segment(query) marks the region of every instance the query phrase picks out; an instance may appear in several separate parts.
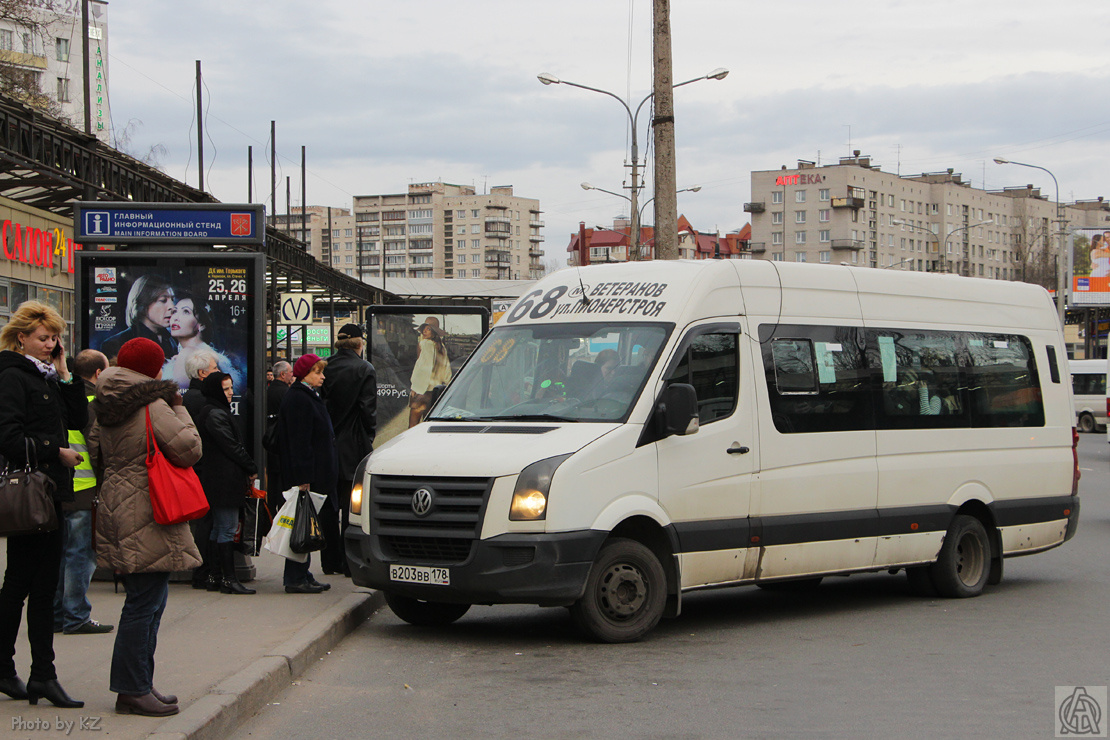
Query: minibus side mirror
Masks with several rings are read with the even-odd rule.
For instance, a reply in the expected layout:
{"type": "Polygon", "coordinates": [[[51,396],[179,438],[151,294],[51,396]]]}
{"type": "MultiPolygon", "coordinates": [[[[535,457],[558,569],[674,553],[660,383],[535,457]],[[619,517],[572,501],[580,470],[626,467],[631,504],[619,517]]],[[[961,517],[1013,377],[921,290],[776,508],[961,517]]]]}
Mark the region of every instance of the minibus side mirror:
{"type": "Polygon", "coordinates": [[[430,390],[430,401],[428,405],[429,410],[437,402],[444,392],[447,385],[441,384],[434,387],[430,390]]]}
{"type": "Polygon", "coordinates": [[[664,423],[666,435],[689,435],[697,432],[699,427],[699,418],[696,391],[692,385],[679,383],[668,385],[663,393],[659,406],[664,423]]]}

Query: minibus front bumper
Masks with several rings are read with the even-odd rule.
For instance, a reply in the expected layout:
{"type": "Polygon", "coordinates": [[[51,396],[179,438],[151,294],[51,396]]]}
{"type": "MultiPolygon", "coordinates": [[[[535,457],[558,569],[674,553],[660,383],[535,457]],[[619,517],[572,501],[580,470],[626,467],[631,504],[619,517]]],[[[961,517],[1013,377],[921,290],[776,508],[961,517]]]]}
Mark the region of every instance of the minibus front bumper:
{"type": "Polygon", "coordinates": [[[607,536],[606,532],[594,530],[557,533],[507,534],[473,541],[468,558],[460,562],[445,563],[419,559],[388,557],[375,535],[366,534],[356,525],[350,525],[344,533],[345,550],[353,582],[357,585],[428,601],[479,604],[535,604],[543,606],[568,606],[582,597],[591,565],[607,536]],[[449,585],[436,585],[391,579],[391,567],[402,565],[446,569],[449,574],[449,585]]]}

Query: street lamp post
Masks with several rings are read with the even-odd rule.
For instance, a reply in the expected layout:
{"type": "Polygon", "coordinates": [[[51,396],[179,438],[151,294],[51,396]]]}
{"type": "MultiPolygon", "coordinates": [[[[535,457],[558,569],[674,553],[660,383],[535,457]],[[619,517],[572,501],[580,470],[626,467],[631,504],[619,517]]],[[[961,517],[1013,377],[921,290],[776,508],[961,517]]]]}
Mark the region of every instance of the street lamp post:
{"type": "MultiPolygon", "coordinates": [[[[923,228],[905,220],[893,219],[890,223],[897,225],[901,225],[909,227],[912,230],[920,231],[928,234],[936,241],[939,254],[940,248],[940,243],[939,236],[928,229],[923,228]]],[[[924,262],[925,272],[929,271],[928,266],[929,262],[927,254],[924,262]]]]}
{"type": "Polygon", "coordinates": [[[997,164],[1011,164],[1040,170],[1046,173],[1052,178],[1055,187],[1056,201],[1058,248],[1056,263],[1057,281],[1057,300],[1058,316],[1062,328],[1065,324],[1066,316],[1065,293],[1065,247],[1064,243],[1065,223],[1057,178],[1051,171],[1042,166],[1014,161],[999,157],[992,159],[997,164]]]}
{"type": "MultiPolygon", "coordinates": [[[[643,203],[630,219],[633,225],[630,232],[630,249],[635,251],[635,257],[630,254],[629,259],[639,259],[639,240],[640,232],[639,225],[642,221],[643,210],[656,198],[654,196],[643,203]]],[[[636,208],[635,201],[628,196],[605,189],[593,186],[589,182],[584,182],[580,184],[583,190],[594,190],[612,195],[629,201],[632,207],[636,208]]],[[[698,192],[702,189],[700,185],[676,190],[676,194],[683,192],[698,192]]]]}
{"type": "Polygon", "coordinates": [[[970,234],[970,229],[979,226],[994,224],[993,219],[988,219],[984,221],[973,223],[958,227],[954,229],[946,235],[944,242],[944,250],[946,255],[948,252],[948,243],[951,236],[961,231],[967,230],[970,234]]]}
{"type": "MultiPolygon", "coordinates": [[[[639,219],[638,198],[640,186],[639,175],[638,116],[644,104],[654,96],[654,92],[641,99],[634,112],[624,99],[609,91],[561,79],[549,73],[541,73],[536,77],[543,85],[563,84],[609,96],[618,101],[626,111],[631,125],[631,172],[630,197],[624,196],[631,202],[632,233],[639,235],[639,219]]],[[[721,80],[728,75],[729,69],[718,68],[705,75],[673,85],[672,89],[699,81],[710,79],[721,80]]]]}

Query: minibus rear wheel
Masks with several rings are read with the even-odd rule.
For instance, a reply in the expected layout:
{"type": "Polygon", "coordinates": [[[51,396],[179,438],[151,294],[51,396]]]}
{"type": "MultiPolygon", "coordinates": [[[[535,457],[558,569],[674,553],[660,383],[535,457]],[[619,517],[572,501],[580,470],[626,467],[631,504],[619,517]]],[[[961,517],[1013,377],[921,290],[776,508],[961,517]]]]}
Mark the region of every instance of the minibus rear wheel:
{"type": "Polygon", "coordinates": [[[625,538],[612,538],[603,545],[591,568],[587,581],[585,593],[570,609],[573,621],[584,633],[601,642],[616,643],[637,641],[656,626],[663,614],[666,601],[666,578],[662,565],[653,551],[637,541],[625,538]]]}
{"type": "Polygon", "coordinates": [[[386,592],[385,597],[386,601],[391,610],[401,619],[410,624],[418,626],[442,626],[450,624],[462,617],[469,609],[471,605],[420,600],[386,592]]]}
{"type": "Polygon", "coordinates": [[[1078,424],[1078,428],[1080,432],[1087,433],[1095,432],[1096,424],[1093,416],[1088,413],[1084,413],[1079,417],[1078,424]]]}
{"type": "Polygon", "coordinates": [[[978,519],[967,515],[957,515],[947,531],[938,559],[930,568],[931,579],[940,595],[952,598],[964,598],[977,596],[982,593],[990,574],[991,558],[991,546],[984,526],[978,519]]]}

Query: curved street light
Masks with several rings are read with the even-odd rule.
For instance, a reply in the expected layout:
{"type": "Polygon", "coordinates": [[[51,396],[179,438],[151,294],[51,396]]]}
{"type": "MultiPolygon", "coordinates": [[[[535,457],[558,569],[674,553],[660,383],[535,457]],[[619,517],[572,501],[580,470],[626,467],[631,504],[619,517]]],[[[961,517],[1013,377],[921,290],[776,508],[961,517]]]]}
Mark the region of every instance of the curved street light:
{"type": "MultiPolygon", "coordinates": [[[[643,98],[637,106],[634,112],[625,100],[612,92],[590,86],[561,79],[550,73],[545,72],[536,76],[543,85],[562,84],[606,95],[618,101],[626,111],[631,125],[631,184],[628,188],[632,197],[625,196],[631,203],[634,233],[638,233],[639,223],[638,197],[640,188],[639,179],[639,155],[637,131],[638,125],[638,116],[644,104],[654,96],[654,92],[643,98]]],[[[729,70],[722,67],[713,70],[705,75],[675,84],[672,89],[704,80],[722,80],[729,74],[729,70]]]]}
{"type": "Polygon", "coordinates": [[[1001,157],[996,157],[992,160],[997,164],[1011,164],[1040,170],[1048,174],[1052,179],[1055,186],[1056,202],[1058,247],[1056,263],[1057,281],[1057,298],[1058,316],[1062,328],[1065,324],[1066,318],[1065,291],[1065,269],[1064,256],[1065,250],[1064,241],[1065,225],[1058,181],[1055,175],[1047,168],[1037,165],[1009,160],[1001,157]]]}
{"type": "MultiPolygon", "coordinates": [[[[654,201],[654,195],[641,205],[636,213],[636,217],[633,224],[634,228],[630,228],[630,241],[636,252],[636,259],[639,259],[639,245],[640,223],[642,223],[642,214],[647,205],[654,201]]],[[[635,207],[635,201],[628,196],[598,187],[593,186],[588,182],[582,182],[580,187],[585,190],[594,190],[616,196],[624,199],[628,201],[635,207]]],[[[676,194],[683,192],[698,192],[703,188],[699,185],[675,190],[676,194]]],[[[604,228],[601,230],[612,231],[617,230],[604,228]]]]}
{"type": "MultiPolygon", "coordinates": [[[[937,242],[938,254],[940,250],[940,242],[939,235],[926,228],[921,227],[916,225],[911,222],[900,219],[892,219],[891,223],[895,225],[900,225],[908,227],[912,230],[920,231],[928,234],[937,242]]],[[[928,257],[924,260],[925,272],[929,271],[928,267],[929,263],[928,257]]]]}
{"type": "MultiPolygon", "coordinates": [[[[994,223],[993,219],[986,219],[988,220],[969,224],[955,228],[946,235],[944,242],[944,247],[945,253],[947,256],[949,239],[958,232],[968,230],[977,226],[989,225],[994,223]]],[[[947,264],[947,257],[945,257],[946,266],[947,264]]]]}

